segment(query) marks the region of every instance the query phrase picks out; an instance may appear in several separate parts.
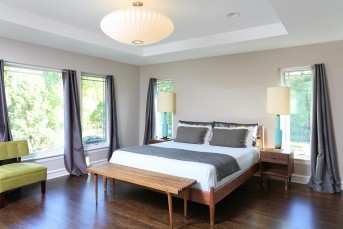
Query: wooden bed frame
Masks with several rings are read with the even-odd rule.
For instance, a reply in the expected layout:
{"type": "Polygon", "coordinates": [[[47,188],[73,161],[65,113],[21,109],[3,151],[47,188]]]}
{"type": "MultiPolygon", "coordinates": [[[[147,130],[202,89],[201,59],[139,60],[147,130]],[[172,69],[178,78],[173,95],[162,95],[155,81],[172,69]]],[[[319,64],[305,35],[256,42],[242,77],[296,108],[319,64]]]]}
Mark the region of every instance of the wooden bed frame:
{"type": "MultiPolygon", "coordinates": [[[[215,190],[214,187],[211,187],[210,192],[203,191],[198,189],[190,188],[189,193],[188,200],[207,205],[209,206],[210,220],[210,225],[214,225],[215,221],[215,205],[242,184],[255,174],[259,169],[259,162],[253,165],[248,169],[240,175],[229,182],[225,185],[215,190]]],[[[263,125],[258,127],[257,141],[257,145],[260,149],[264,148],[264,129],[263,125]]],[[[176,196],[180,198],[184,198],[181,194],[176,196]]]]}

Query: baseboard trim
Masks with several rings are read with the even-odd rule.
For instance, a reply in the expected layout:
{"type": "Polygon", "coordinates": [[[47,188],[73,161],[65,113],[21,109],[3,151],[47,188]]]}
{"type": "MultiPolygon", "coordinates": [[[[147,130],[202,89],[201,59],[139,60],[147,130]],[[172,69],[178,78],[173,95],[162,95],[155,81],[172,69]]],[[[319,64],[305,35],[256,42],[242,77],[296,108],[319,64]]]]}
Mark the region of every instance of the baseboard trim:
{"type": "Polygon", "coordinates": [[[58,169],[50,171],[47,172],[47,178],[48,180],[64,176],[69,175],[68,171],[64,168],[60,169],[58,169]]]}
{"type": "Polygon", "coordinates": [[[297,174],[293,174],[292,177],[291,181],[295,183],[306,184],[307,184],[310,178],[310,176],[306,176],[297,174]]]}
{"type": "MultiPolygon", "coordinates": [[[[47,172],[47,178],[48,180],[64,176],[69,175],[69,173],[65,168],[61,168],[61,169],[52,170],[47,172]]],[[[103,159],[101,160],[95,161],[90,164],[90,166],[94,166],[103,164],[107,163],[107,159],[103,159]]]]}

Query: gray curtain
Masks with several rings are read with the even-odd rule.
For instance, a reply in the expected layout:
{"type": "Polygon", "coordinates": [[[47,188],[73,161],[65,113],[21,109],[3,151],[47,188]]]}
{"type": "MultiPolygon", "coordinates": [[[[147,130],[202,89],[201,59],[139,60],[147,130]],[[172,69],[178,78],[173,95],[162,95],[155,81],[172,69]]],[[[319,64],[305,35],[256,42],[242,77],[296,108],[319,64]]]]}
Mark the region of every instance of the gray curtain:
{"type": "Polygon", "coordinates": [[[80,119],[80,109],[78,88],[76,71],[72,70],[63,70],[63,74],[64,100],[64,109],[65,107],[64,116],[64,159],[65,167],[70,174],[79,176],[80,175],[87,174],[87,167],[85,159],[83,143],[82,142],[81,124],[80,119]]]}
{"type": "Polygon", "coordinates": [[[109,137],[109,146],[107,160],[108,158],[108,162],[112,156],[113,152],[114,151],[120,148],[119,144],[118,135],[117,113],[116,104],[115,92],[114,81],[113,76],[109,75],[107,76],[106,77],[106,102],[108,109],[108,117],[109,137]]]}
{"type": "Polygon", "coordinates": [[[12,141],[12,137],[10,129],[7,106],[5,89],[4,80],[4,62],[1,58],[0,63],[0,142],[11,141],[12,141]]]}
{"type": "Polygon", "coordinates": [[[156,120],[155,113],[155,101],[157,94],[157,79],[155,78],[150,78],[149,83],[147,95],[146,106],[146,111],[145,126],[144,139],[143,144],[146,145],[149,143],[149,139],[151,139],[155,137],[155,118],[156,120]]]}
{"type": "MultiPolygon", "coordinates": [[[[0,63],[0,142],[11,141],[13,140],[11,134],[9,120],[7,106],[5,89],[4,80],[4,62],[1,58],[0,63]]],[[[0,165],[8,164],[9,163],[16,162],[15,158],[14,160],[0,160],[0,165]]]]}
{"type": "Polygon", "coordinates": [[[330,105],[328,88],[326,80],[325,64],[316,64],[314,72],[313,93],[312,116],[311,150],[311,176],[308,185],[313,188],[314,191],[329,193],[340,192],[340,180],[338,170],[335,140],[334,135],[331,112],[330,105]]]}

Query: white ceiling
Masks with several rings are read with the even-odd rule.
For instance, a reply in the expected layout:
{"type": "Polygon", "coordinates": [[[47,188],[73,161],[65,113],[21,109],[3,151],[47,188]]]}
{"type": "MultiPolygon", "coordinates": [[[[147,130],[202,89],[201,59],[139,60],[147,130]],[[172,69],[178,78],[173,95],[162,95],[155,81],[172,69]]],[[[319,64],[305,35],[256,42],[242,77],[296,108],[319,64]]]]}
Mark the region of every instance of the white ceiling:
{"type": "Polygon", "coordinates": [[[339,40],[343,40],[343,0],[337,0],[186,0],[141,0],[146,7],[164,14],[174,22],[175,29],[172,35],[164,40],[149,46],[136,46],[122,44],[106,36],[100,29],[100,21],[107,14],[119,8],[129,7],[134,0],[60,0],[56,1],[38,0],[0,0],[0,36],[79,53],[132,64],[143,65],[213,56],[255,51],[309,44],[339,40]],[[240,12],[240,17],[230,18],[225,16],[232,12],[240,12]]]}

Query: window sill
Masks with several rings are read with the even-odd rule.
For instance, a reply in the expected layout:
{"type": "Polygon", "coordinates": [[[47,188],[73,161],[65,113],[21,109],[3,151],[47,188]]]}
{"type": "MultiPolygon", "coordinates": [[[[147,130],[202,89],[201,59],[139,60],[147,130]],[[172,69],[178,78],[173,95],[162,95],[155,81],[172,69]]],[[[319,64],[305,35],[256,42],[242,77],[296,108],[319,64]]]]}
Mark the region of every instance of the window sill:
{"type": "Polygon", "coordinates": [[[97,153],[99,152],[108,151],[108,146],[106,147],[104,147],[92,149],[88,149],[86,150],[85,148],[85,155],[87,156],[89,154],[97,153]]]}
{"type": "Polygon", "coordinates": [[[311,165],[311,163],[310,159],[295,158],[294,159],[294,163],[298,164],[307,165],[311,165]]]}
{"type": "MultiPolygon", "coordinates": [[[[46,161],[53,160],[59,158],[63,158],[64,154],[63,150],[58,152],[48,153],[34,153],[27,156],[22,157],[22,161],[35,161],[37,160],[42,161],[46,161]]],[[[106,151],[108,150],[108,147],[100,147],[102,148],[89,149],[85,150],[85,156],[87,156],[90,154],[106,151]]]]}
{"type": "Polygon", "coordinates": [[[22,161],[26,161],[41,160],[49,160],[58,158],[62,158],[63,156],[63,150],[62,152],[60,151],[61,152],[47,153],[37,153],[31,154],[27,156],[22,157],[22,161]]]}

